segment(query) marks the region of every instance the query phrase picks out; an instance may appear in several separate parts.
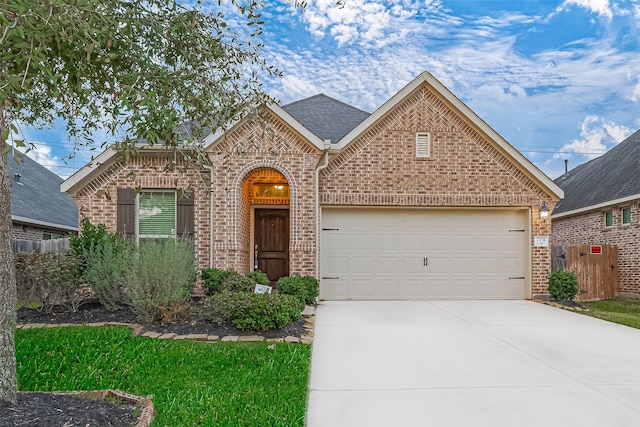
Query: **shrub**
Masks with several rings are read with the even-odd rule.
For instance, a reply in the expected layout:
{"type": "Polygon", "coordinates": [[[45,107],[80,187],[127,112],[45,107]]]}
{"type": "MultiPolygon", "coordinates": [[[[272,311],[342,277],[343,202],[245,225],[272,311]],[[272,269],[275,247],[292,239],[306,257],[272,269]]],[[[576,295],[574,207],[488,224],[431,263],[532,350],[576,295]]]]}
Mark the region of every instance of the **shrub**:
{"type": "Polygon", "coordinates": [[[222,280],[220,286],[220,292],[251,292],[255,286],[255,282],[247,276],[241,274],[234,271],[228,271],[224,278],[222,280]]]}
{"type": "Polygon", "coordinates": [[[314,304],[315,300],[318,295],[318,281],[312,276],[298,276],[283,277],[277,281],[276,288],[279,293],[296,296],[304,304],[314,304]]]}
{"type": "Polygon", "coordinates": [[[191,242],[167,239],[148,241],[140,244],[137,254],[133,257],[131,270],[127,277],[126,288],[126,294],[134,311],[142,321],[149,322],[161,319],[162,315],[161,307],[169,307],[182,302],[189,301],[194,287],[197,274],[193,249],[191,242]]]}
{"type": "Polygon", "coordinates": [[[215,293],[220,292],[221,288],[221,284],[224,278],[232,272],[229,270],[222,270],[215,268],[209,268],[202,271],[201,276],[205,287],[205,291],[207,295],[211,295],[215,293]]]}
{"type": "Polygon", "coordinates": [[[91,287],[102,305],[109,310],[115,310],[129,304],[125,292],[125,287],[128,275],[131,270],[131,264],[134,257],[135,251],[131,244],[118,236],[117,238],[104,240],[90,249],[87,255],[83,277],[91,287]]]}
{"type": "Polygon", "coordinates": [[[231,322],[240,330],[246,329],[260,331],[284,327],[292,321],[301,319],[301,315],[297,298],[291,295],[277,294],[260,294],[240,292],[232,292],[224,291],[208,298],[203,305],[205,313],[213,322],[220,324],[231,322]]]}
{"type": "Polygon", "coordinates": [[[268,286],[270,285],[270,281],[265,273],[259,270],[255,270],[257,271],[252,271],[248,273],[247,274],[247,278],[248,277],[254,281],[255,283],[263,285],[268,286]]]}
{"type": "Polygon", "coordinates": [[[576,297],[578,290],[576,274],[566,271],[555,271],[549,275],[549,285],[548,287],[551,298],[555,300],[571,300],[576,297]]]}
{"type": "Polygon", "coordinates": [[[49,312],[56,306],[62,306],[66,311],[76,312],[83,299],[80,289],[82,283],[80,271],[80,260],[71,250],[61,253],[41,253],[35,252],[15,254],[16,282],[18,300],[25,304],[34,305],[40,305],[42,310],[49,312]]]}

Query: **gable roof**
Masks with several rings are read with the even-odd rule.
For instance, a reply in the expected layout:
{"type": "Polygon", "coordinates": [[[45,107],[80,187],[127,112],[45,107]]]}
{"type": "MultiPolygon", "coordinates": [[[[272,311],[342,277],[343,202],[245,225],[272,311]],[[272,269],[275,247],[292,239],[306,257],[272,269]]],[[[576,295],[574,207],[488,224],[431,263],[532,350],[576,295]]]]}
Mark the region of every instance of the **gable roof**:
{"type": "Polygon", "coordinates": [[[565,192],[565,198],[559,201],[553,212],[553,217],[564,216],[612,204],[621,203],[628,200],[640,198],[640,135],[640,129],[622,142],[601,156],[574,168],[567,173],[567,178],[563,175],[554,180],[565,192]]]}
{"type": "MultiPolygon", "coordinates": [[[[276,104],[271,104],[264,106],[300,134],[308,143],[323,151],[330,149],[330,153],[338,153],[355,140],[424,83],[445,100],[478,131],[483,134],[508,158],[555,199],[563,198],[563,191],[557,185],[495,131],[434,77],[429,72],[423,72],[373,113],[369,113],[322,94],[288,104],[283,107],[276,104]],[[327,144],[325,140],[331,140],[331,144],[327,144]]],[[[71,192],[76,191],[87,183],[102,170],[114,162],[118,152],[110,148],[65,181],[61,187],[63,191],[71,192]]],[[[225,134],[241,124],[246,119],[242,119],[205,137],[202,143],[205,150],[221,141],[225,134]]]]}
{"type": "Polygon", "coordinates": [[[8,170],[11,182],[10,196],[10,204],[11,219],[15,221],[48,227],[74,231],[78,230],[78,209],[71,197],[59,190],[63,179],[38,163],[26,155],[22,155],[20,164],[16,163],[12,150],[8,155],[8,170]]]}
{"type": "Polygon", "coordinates": [[[292,116],[306,128],[322,140],[330,140],[334,145],[353,129],[371,114],[323,94],[319,94],[314,96],[304,99],[282,106],[282,108],[292,116]]]}
{"type": "Polygon", "coordinates": [[[447,101],[449,105],[470,123],[478,131],[492,141],[499,150],[525,173],[554,197],[558,199],[563,197],[563,190],[493,129],[432,75],[425,71],[418,76],[346,135],[336,145],[336,150],[342,150],[373,126],[389,112],[407,98],[416,90],[426,84],[430,89],[447,101]]]}

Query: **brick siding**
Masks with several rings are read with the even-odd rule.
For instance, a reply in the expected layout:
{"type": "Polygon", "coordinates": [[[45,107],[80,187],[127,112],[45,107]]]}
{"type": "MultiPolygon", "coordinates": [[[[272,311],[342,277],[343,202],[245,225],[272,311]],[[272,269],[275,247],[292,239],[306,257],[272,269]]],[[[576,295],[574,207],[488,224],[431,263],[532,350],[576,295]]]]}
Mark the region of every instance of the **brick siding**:
{"type": "Polygon", "coordinates": [[[640,199],[623,205],[615,205],[563,218],[554,219],[551,240],[553,245],[573,245],[586,244],[590,245],[605,244],[618,246],[619,292],[640,294],[640,265],[638,252],[640,251],[640,199]],[[622,226],[622,207],[631,207],[631,224],[622,226]],[[604,214],[606,210],[611,210],[613,215],[613,225],[609,227],[604,227],[604,214]]]}
{"type": "MultiPolygon", "coordinates": [[[[353,205],[381,206],[496,207],[531,208],[532,295],[547,294],[547,273],[550,267],[550,248],[533,247],[533,236],[550,236],[550,222],[538,220],[538,209],[544,201],[551,210],[555,202],[498,148],[476,129],[463,120],[447,102],[423,85],[341,153],[332,158],[328,167],[320,173],[320,202],[322,206],[353,205]],[[431,158],[417,159],[415,155],[415,132],[429,132],[431,136],[431,158]]],[[[168,189],[177,187],[192,187],[195,191],[195,241],[199,267],[231,268],[243,272],[251,270],[251,185],[255,182],[288,182],[290,189],[290,274],[315,275],[317,245],[315,172],[324,155],[285,123],[274,118],[268,123],[243,122],[209,148],[211,187],[211,192],[203,191],[199,174],[193,171],[184,174],[162,171],[167,159],[160,156],[142,155],[135,157],[127,165],[116,162],[74,196],[82,216],[88,216],[93,223],[105,223],[110,231],[116,231],[116,200],[117,188],[168,189]]]]}

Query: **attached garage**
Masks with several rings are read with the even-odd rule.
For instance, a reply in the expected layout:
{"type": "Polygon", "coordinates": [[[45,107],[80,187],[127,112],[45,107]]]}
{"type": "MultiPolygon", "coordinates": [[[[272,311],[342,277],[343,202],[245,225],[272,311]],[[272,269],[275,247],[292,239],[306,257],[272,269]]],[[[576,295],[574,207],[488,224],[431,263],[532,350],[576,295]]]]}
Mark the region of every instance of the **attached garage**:
{"type": "Polygon", "coordinates": [[[530,265],[528,252],[530,238],[528,209],[479,209],[459,208],[455,209],[421,208],[334,208],[323,208],[322,217],[321,264],[321,299],[330,300],[438,299],[520,299],[530,297],[530,265]]]}

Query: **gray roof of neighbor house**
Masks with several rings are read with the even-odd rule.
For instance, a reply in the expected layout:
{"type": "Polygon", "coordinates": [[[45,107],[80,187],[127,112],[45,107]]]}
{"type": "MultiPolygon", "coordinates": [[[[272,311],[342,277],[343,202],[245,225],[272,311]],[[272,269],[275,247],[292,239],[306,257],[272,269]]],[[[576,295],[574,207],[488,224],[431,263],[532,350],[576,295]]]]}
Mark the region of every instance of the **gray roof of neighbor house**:
{"type": "Polygon", "coordinates": [[[562,175],[553,181],[564,190],[565,197],[559,201],[553,212],[554,215],[602,204],[612,201],[640,194],[640,129],[606,153],[599,157],[576,167],[569,171],[566,178],[562,175]]]}
{"type": "Polygon", "coordinates": [[[306,128],[322,140],[329,140],[334,144],[340,140],[371,114],[349,105],[323,94],[319,94],[314,96],[282,106],[283,109],[292,116],[306,128]]]}
{"type": "Polygon", "coordinates": [[[8,168],[11,184],[11,204],[10,209],[12,220],[29,223],[51,228],[58,228],[68,230],[77,230],[78,224],[78,209],[71,197],[67,194],[61,192],[60,187],[63,179],[54,173],[42,166],[26,155],[22,155],[20,164],[16,163],[11,151],[8,157],[8,168]]]}

